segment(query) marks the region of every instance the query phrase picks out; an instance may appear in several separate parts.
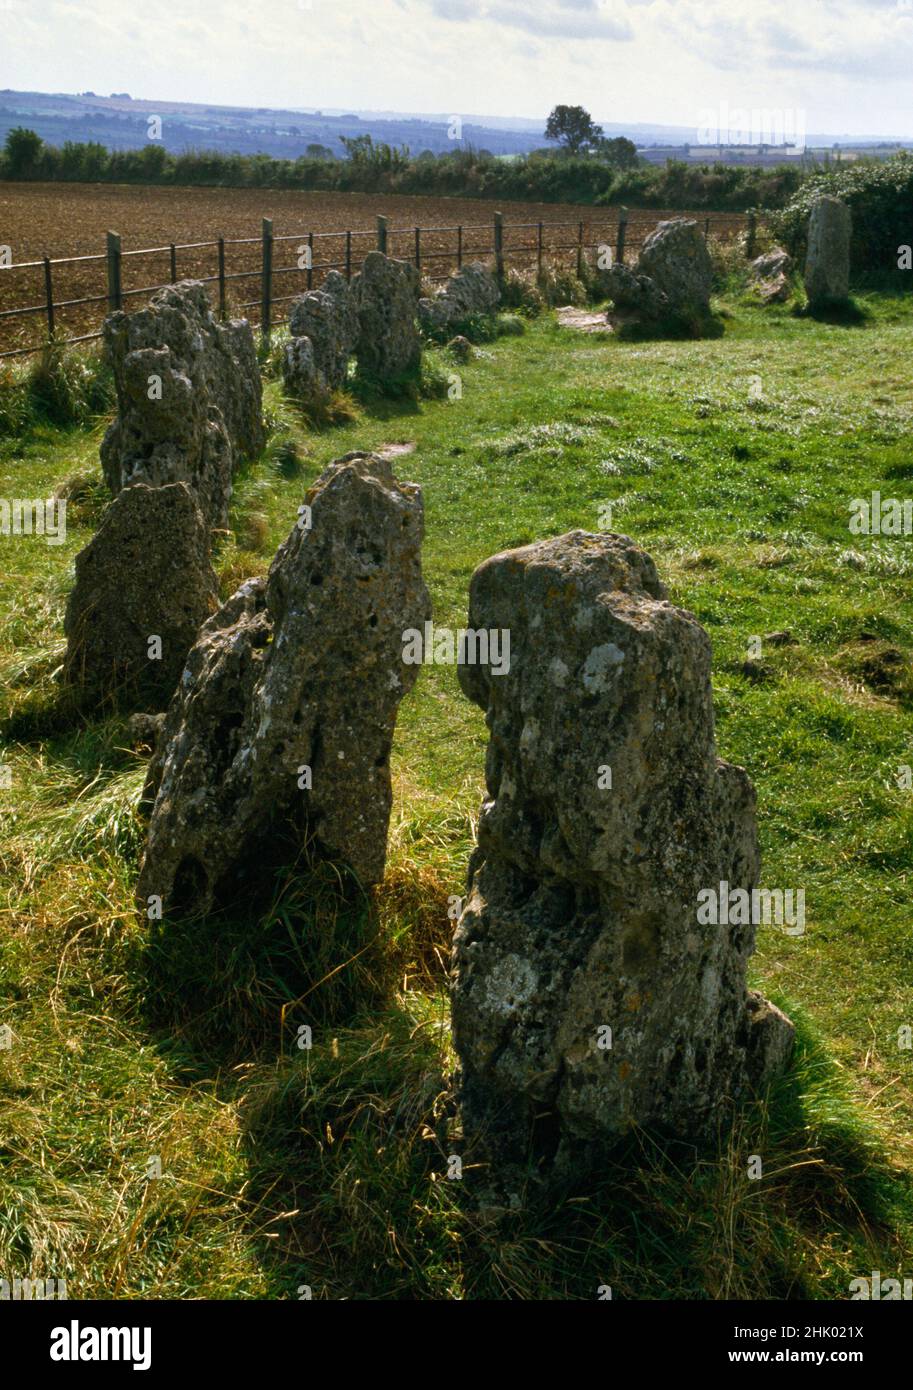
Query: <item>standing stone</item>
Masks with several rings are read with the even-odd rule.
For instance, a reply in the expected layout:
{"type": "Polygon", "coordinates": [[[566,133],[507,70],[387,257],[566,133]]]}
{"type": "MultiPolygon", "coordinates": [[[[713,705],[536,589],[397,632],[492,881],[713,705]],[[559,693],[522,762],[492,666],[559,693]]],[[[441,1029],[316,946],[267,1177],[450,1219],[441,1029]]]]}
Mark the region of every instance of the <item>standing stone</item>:
{"type": "Polygon", "coordinates": [[[753,790],[745,772],[716,758],[711,694],[709,638],[694,617],[670,604],[651,559],[627,537],[576,532],[494,556],[477,569],[471,582],[469,628],[510,630],[510,672],[498,675],[490,664],[459,666],[463,691],[485,711],[490,734],[486,771],[488,788],[452,958],[453,1039],[461,1064],[461,1101],[465,1135],[496,1168],[527,1155],[572,1173],[588,1149],[641,1125],[661,1126],[688,1138],[707,1139],[730,1103],[786,1063],[793,1027],[779,1011],[746,990],[746,964],[755,946],[753,925],[701,925],[698,894],[722,884],[752,890],[760,873],[753,790]]]}
{"type": "Polygon", "coordinates": [[[670,305],[667,297],[654,281],[647,276],[638,274],[621,263],[616,263],[601,272],[603,286],[607,297],[613,301],[614,313],[611,317],[624,321],[635,321],[645,325],[656,323],[669,316],[670,305]]]}
{"type": "Polygon", "coordinates": [[[789,276],[793,266],[792,259],[784,248],[777,246],[752,261],[749,268],[751,279],[754,283],[761,301],[766,304],[785,302],[789,297],[791,289],[789,276]]]}
{"type": "Polygon", "coordinates": [[[500,302],[501,295],[497,279],[481,262],[473,262],[463,267],[451,276],[439,293],[433,297],[420,299],[418,306],[419,320],[424,330],[434,335],[450,332],[454,326],[477,316],[485,317],[494,314],[500,302]]]}
{"type": "Polygon", "coordinates": [[[814,308],[847,301],[849,293],[850,252],[852,221],[850,208],[839,199],[829,196],[821,196],[813,203],[809,222],[808,245],[805,273],[805,283],[810,306],[814,308]]]}
{"type": "Polygon", "coordinates": [[[203,627],[169,711],[151,764],[144,798],[152,805],[146,854],[139,886],[140,901],[157,894],[173,911],[207,911],[256,881],[258,868],[283,850],[287,864],[313,839],[328,857],[348,865],[365,886],[383,877],[391,800],[390,752],[399,701],[415,682],[417,667],[403,664],[403,632],[430,619],[430,604],[419,565],[424,515],[419,487],[395,480],[390,463],[376,455],[357,453],[331,464],[305,498],[311,527],[296,525],[275,557],[267,580],[248,580],[203,627]]]}
{"type": "Polygon", "coordinates": [[[357,322],[351,299],[349,285],[344,276],[336,271],[329,271],[321,289],[307,293],[293,303],[289,319],[290,330],[293,337],[307,336],[312,341],[316,365],[329,389],[337,389],[345,385],[350,355],[354,347],[357,333],[357,322]]]}
{"type": "Polygon", "coordinates": [[[107,318],[104,329],[105,348],[114,372],[118,412],[101,445],[103,474],[113,494],[140,481],[155,487],[185,481],[194,493],[210,526],[227,527],[232,474],[241,459],[259,454],[266,439],[262,415],[262,387],[251,330],[245,320],[222,325],[212,315],[204,285],[188,280],[158,292],[148,307],[130,315],[119,311],[107,318]]]}
{"type": "Polygon", "coordinates": [[[365,259],[362,270],[353,280],[351,290],[358,326],[358,335],[355,350],[358,372],[382,383],[391,383],[418,374],[421,362],[421,341],[416,324],[420,279],[418,270],[409,262],[389,258],[379,251],[373,251],[365,259]]]}
{"type": "Polygon", "coordinates": [[[67,605],[65,623],[68,644],[63,679],[93,699],[137,702],[145,709],[163,709],[176,689],[187,655],[202,624],[218,606],[217,582],[209,559],[209,531],[197,503],[185,482],[152,489],[142,483],[120,492],[106,512],[98,532],[75,559],[76,581],[67,605]]]}
{"type": "Polygon", "coordinates": [[[713,274],[712,261],[703,235],[696,221],[681,218],[661,222],[645,241],[637,261],[637,275],[648,277],[665,296],[673,314],[709,314],[713,274]]]}

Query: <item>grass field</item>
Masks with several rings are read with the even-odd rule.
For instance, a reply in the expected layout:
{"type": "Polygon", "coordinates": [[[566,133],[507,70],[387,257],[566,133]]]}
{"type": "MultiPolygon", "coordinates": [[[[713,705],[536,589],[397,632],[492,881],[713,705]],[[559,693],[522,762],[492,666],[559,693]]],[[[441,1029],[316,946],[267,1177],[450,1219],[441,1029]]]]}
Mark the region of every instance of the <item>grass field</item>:
{"type": "MultiPolygon", "coordinates": [[[[400,441],[418,446],[396,469],[423,486],[426,511],[425,569],[439,625],[462,624],[472,568],[493,552],[576,527],[599,530],[601,505],[653,555],[675,601],[694,612],[712,637],[720,755],[747,768],[757,788],[765,883],[806,889],[806,936],[761,929],[753,979],[799,1023],[795,1065],[770,1096],[749,1105],[709,1154],[635,1135],[586,1192],[499,1218],[473,1208],[473,1173],[447,1181],[451,1096],[445,970],[450,932],[448,897],[461,893],[483,781],[485,726],[449,668],[427,667],[402,709],[395,743],[395,797],[387,881],[361,909],[341,911],[319,870],[288,874],[263,920],[151,937],[131,906],[143,830],[134,811],[145,768],[118,718],[71,727],[54,683],[73,556],[88,540],[98,509],[77,513],[65,547],[4,537],[0,593],[4,760],[13,772],[1,824],[0,1001],[14,1041],[0,1056],[0,1273],[66,1278],[71,1297],[260,1298],[400,1299],[591,1298],[607,1283],[617,1298],[845,1298],[854,1276],[911,1274],[913,1248],[913,1059],[901,1031],[913,1022],[913,934],[910,929],[913,793],[897,784],[900,767],[913,763],[911,539],[850,535],[849,500],[873,491],[902,498],[911,484],[913,304],[870,294],[852,326],[754,307],[736,292],[720,300],[726,335],[709,341],[630,343],[561,329],[548,314],[461,366],[462,398],[362,406],[351,424],[309,432],[271,384],[266,391],[275,426],[299,442],[302,474],[278,463],[275,447],[243,475],[234,500],[235,533],[217,557],[224,590],[265,566],[293,524],[304,487],[337,455],[400,441]],[[310,1052],[294,1045],[302,1023],[315,1030],[310,1052]],[[763,1157],[763,1179],[747,1178],[753,1154],[763,1157]]],[[[0,496],[39,497],[70,474],[96,469],[101,423],[93,432],[43,430],[0,445],[0,496]]]]}
{"type": "MultiPolygon", "coordinates": [[[[144,248],[162,248],[153,256],[124,255],[121,277],[125,294],[169,281],[171,244],[212,242],[219,237],[251,241],[226,246],[226,273],[245,276],[228,284],[231,303],[255,305],[252,317],[259,322],[262,218],[272,218],[275,237],[314,235],[314,284],[319,285],[326,266],[345,264],[345,231],[353,230],[352,255],[354,268],[376,244],[376,218],[384,214],[389,219],[389,254],[413,259],[415,226],[425,229],[420,244],[427,275],[445,277],[455,261],[458,225],[465,226],[463,247],[466,259],[491,257],[495,209],[505,215],[505,253],[535,258],[536,222],[546,223],[545,247],[573,247],[583,220],[587,245],[616,240],[617,210],[567,204],[493,202],[461,198],[257,189],[144,187],[128,185],[0,182],[0,244],[9,245],[14,266],[45,257],[96,256],[100,259],[53,268],[54,299],[59,302],[107,294],[105,239],[108,229],[120,232],[125,254],[144,248]]],[[[45,303],[44,269],[39,266],[0,272],[0,352],[42,342],[46,328],[45,315],[2,318],[4,311],[45,303]]],[[[285,298],[306,289],[306,273],[297,270],[298,241],[275,245],[273,295],[285,298]]],[[[56,314],[57,331],[69,337],[99,329],[107,307],[104,303],[63,307],[56,314]]],[[[178,252],[178,278],[217,275],[218,248],[211,244],[178,252]]],[[[633,252],[662,218],[682,213],[636,210],[631,213],[627,244],[633,252]]],[[[741,214],[698,213],[701,226],[708,219],[716,235],[733,235],[745,225],[741,214]]],[[[274,321],[284,318],[286,304],[277,304],[274,321]]],[[[570,264],[576,254],[569,248],[561,256],[570,264]]],[[[138,308],[144,297],[137,295],[128,306],[138,308]]]]}

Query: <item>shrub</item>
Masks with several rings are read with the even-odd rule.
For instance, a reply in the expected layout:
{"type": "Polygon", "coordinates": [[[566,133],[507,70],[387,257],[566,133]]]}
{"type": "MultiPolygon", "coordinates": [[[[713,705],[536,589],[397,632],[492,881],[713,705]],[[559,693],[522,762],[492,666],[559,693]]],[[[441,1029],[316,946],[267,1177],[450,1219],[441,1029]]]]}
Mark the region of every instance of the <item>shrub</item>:
{"type": "Polygon", "coordinates": [[[535,281],[535,275],[512,268],[506,271],[501,282],[501,308],[515,310],[529,318],[537,317],[541,312],[544,306],[543,296],[535,281]]]}
{"type": "Polygon", "coordinates": [[[8,437],[19,438],[32,419],[32,406],[27,387],[27,381],[21,370],[17,370],[13,365],[0,363],[0,437],[8,437]]]}
{"type": "Polygon", "coordinates": [[[29,423],[42,419],[52,424],[65,427],[90,423],[94,417],[110,409],[114,401],[114,383],[110,369],[99,352],[83,353],[66,346],[59,340],[52,340],[32,358],[19,366],[0,368],[0,435],[18,437],[29,423]]]}
{"type": "Polygon", "coordinates": [[[588,292],[586,284],[580,280],[574,270],[555,260],[546,261],[537,277],[538,289],[545,303],[550,307],[569,304],[582,305],[588,301],[588,292]]]}
{"type": "Polygon", "coordinates": [[[782,210],[771,215],[770,224],[773,232],[800,262],[807,251],[807,228],[812,204],[819,195],[826,194],[840,198],[849,205],[853,216],[851,259],[854,274],[864,273],[886,275],[897,271],[897,247],[913,241],[913,154],[904,151],[886,160],[863,159],[816,172],[807,179],[782,210]]]}

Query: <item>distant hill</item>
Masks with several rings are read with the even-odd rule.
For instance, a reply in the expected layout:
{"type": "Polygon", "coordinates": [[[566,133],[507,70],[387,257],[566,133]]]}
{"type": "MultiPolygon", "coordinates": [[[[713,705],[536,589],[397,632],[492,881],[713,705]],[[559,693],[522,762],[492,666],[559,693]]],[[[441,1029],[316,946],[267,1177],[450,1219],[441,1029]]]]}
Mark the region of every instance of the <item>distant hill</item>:
{"type": "MultiPolygon", "coordinates": [[[[342,139],[369,134],[375,142],[407,146],[414,157],[426,150],[438,154],[469,146],[503,156],[524,154],[545,146],[544,120],[459,113],[402,113],[370,110],[253,108],[135,99],[126,92],[104,95],[93,93],[57,94],[0,90],[0,144],[10,129],[22,124],[36,131],[49,144],[96,141],[111,150],[136,149],[147,143],[149,117],[161,118],[161,143],[173,154],[195,149],[292,159],[304,154],[308,145],[323,145],[336,157],[345,154],[342,139]],[[461,116],[460,142],[452,139],[451,124],[454,115],[461,116]]],[[[730,162],[773,163],[780,157],[773,153],[722,153],[695,145],[697,130],[682,126],[601,121],[607,137],[627,136],[651,162],[662,163],[670,156],[696,162],[723,158],[730,162]]],[[[810,132],[806,141],[811,148],[875,149],[884,154],[890,146],[888,137],[853,137],[810,132]]]]}
{"type": "MultiPolygon", "coordinates": [[[[36,131],[49,144],[96,141],[111,149],[134,149],[148,142],[148,117],[157,115],[162,120],[161,143],[172,153],[205,148],[227,153],[266,154],[279,158],[297,158],[309,144],[321,144],[338,156],[345,154],[341,138],[370,134],[375,142],[408,146],[414,156],[428,149],[435,154],[454,150],[455,142],[449,135],[450,114],[431,118],[394,113],[368,114],[217,106],[133,99],[125,93],[105,97],[90,93],[75,95],[6,90],[0,91],[0,142],[11,128],[22,124],[36,131]]],[[[462,144],[500,154],[523,154],[544,144],[544,124],[528,123],[533,129],[513,129],[499,122],[490,126],[466,117],[461,127],[462,144]]]]}

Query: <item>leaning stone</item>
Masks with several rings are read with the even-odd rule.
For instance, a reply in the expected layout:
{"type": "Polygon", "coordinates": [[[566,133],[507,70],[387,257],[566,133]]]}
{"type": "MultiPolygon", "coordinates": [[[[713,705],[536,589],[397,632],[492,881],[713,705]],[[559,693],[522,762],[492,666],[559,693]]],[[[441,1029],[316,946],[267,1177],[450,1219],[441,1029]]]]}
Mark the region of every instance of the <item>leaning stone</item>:
{"type": "Polygon", "coordinates": [[[790,275],[793,265],[792,259],[783,247],[774,247],[750,263],[749,272],[759,297],[764,304],[782,303],[788,299],[791,292],[790,275]]]}
{"type": "Polygon", "coordinates": [[[852,224],[851,211],[845,203],[835,197],[821,196],[812,205],[808,234],[808,247],[804,279],[810,307],[821,307],[846,301],[849,293],[850,251],[852,224]]]}
{"type": "Polygon", "coordinates": [[[650,557],[627,537],[576,532],[494,556],[476,569],[470,588],[469,630],[509,633],[509,671],[500,675],[490,660],[458,667],[462,690],[485,711],[490,737],[486,765],[487,791],[453,950],[453,1039],[461,1064],[460,1095],[466,1139],[493,1172],[527,1157],[569,1175],[594,1152],[638,1126],[662,1127],[683,1138],[708,1140],[735,1100],[767,1081],[789,1056],[793,1029],[784,1016],[746,990],[746,966],[754,948],[754,925],[702,925],[701,891],[755,887],[760,873],[754,791],[745,771],[716,758],[708,636],[694,617],[670,604],[650,557]]]}
{"type": "Polygon", "coordinates": [[[789,254],[784,248],[777,246],[759,256],[751,262],[749,267],[751,278],[758,282],[762,282],[781,274],[789,275],[793,267],[792,259],[789,254]]]}
{"type": "Polygon", "coordinates": [[[256,891],[259,868],[282,851],[288,864],[312,840],[329,859],[348,865],[364,886],[383,877],[391,800],[390,751],[399,703],[416,679],[417,667],[403,664],[403,632],[430,619],[430,604],[419,565],[424,515],[419,487],[395,481],[389,462],[370,454],[351,454],[329,466],[306,496],[310,527],[296,525],[276,555],[267,578],[247,581],[204,626],[189,657],[150,768],[144,799],[152,806],[139,900],[155,895],[171,910],[205,912],[231,898],[241,887],[256,891]]]}
{"type": "Polygon", "coordinates": [[[218,605],[217,583],[209,558],[209,530],[194,497],[184,482],[153,489],[141,483],[121,492],[109,507],[96,534],[75,559],[76,580],[66,608],[65,629],[68,643],[63,679],[92,699],[140,703],[147,709],[164,708],[178,684],[185,661],[201,626],[218,605]]]}
{"type": "Polygon", "coordinates": [[[105,321],[104,342],[115,380],[118,414],[102,441],[101,458],[105,479],[113,494],[140,481],[154,487],[185,481],[195,494],[210,526],[226,527],[232,475],[240,460],[258,454],[266,441],[262,413],[262,386],[250,325],[244,320],[221,325],[212,314],[203,284],[187,280],[158,292],[148,307],[130,315],[118,311],[105,321]]]}
{"type": "Polygon", "coordinates": [[[355,350],[358,372],[382,383],[391,383],[418,373],[421,362],[421,341],[416,324],[420,279],[417,269],[409,262],[392,259],[374,250],[365,259],[362,270],[352,281],[352,302],[357,315],[358,335],[355,350]]]}

